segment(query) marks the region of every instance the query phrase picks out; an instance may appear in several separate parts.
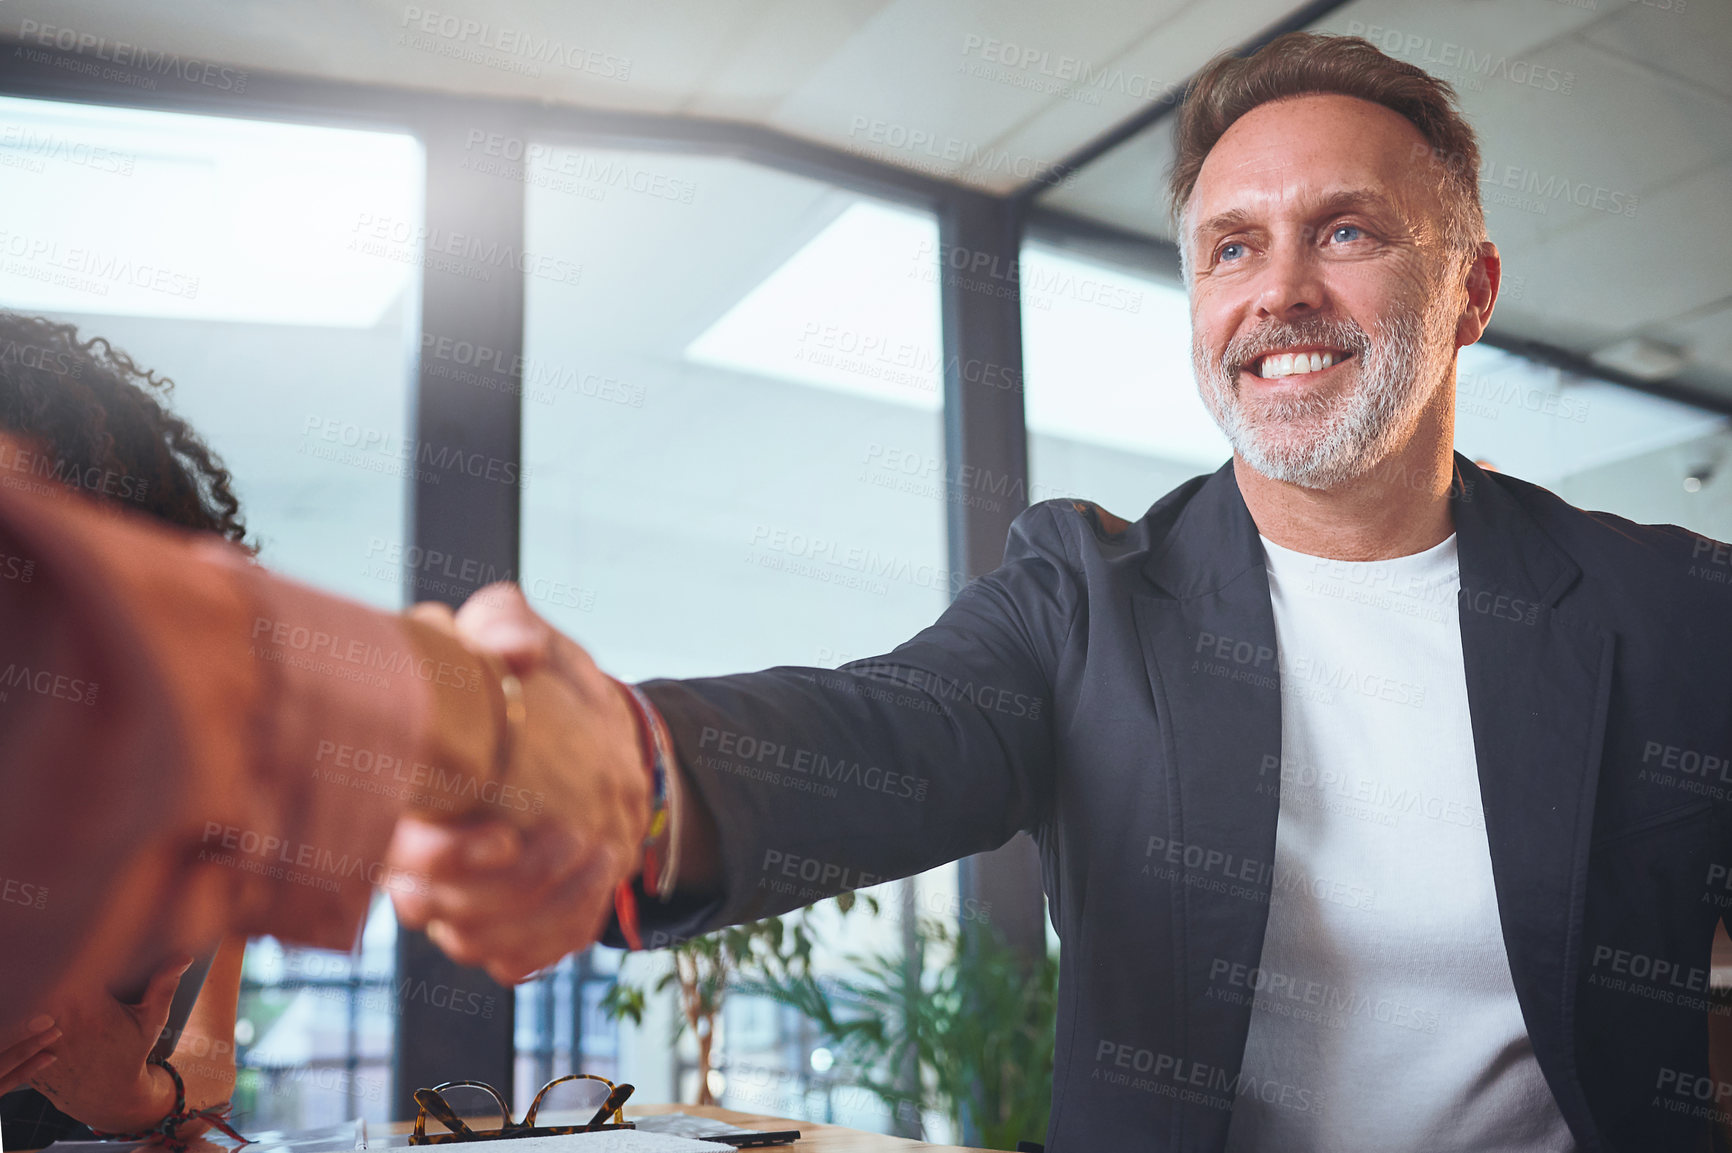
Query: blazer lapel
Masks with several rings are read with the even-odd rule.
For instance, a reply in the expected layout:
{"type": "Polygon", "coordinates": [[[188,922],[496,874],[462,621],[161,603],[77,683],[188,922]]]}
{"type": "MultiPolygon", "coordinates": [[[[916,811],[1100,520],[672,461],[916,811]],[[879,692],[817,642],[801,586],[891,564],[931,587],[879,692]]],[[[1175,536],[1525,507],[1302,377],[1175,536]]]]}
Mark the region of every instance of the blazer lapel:
{"type": "Polygon", "coordinates": [[[1174,1148],[1219,1148],[1224,1141],[1250,1021],[1251,1004],[1210,997],[1212,966],[1258,963],[1267,917],[1279,805],[1281,714],[1274,621],[1261,544],[1228,462],[1179,507],[1166,547],[1148,560],[1144,573],[1154,585],[1135,599],[1134,609],[1163,740],[1169,821],[1168,864],[1182,870],[1171,901],[1179,1016],[1173,1033],[1177,1053],[1228,1107],[1175,1109],[1174,1148]]]}
{"type": "MultiPolygon", "coordinates": [[[[1596,1132],[1574,1068],[1574,1004],[1594,800],[1611,687],[1613,643],[1608,630],[1556,607],[1581,571],[1503,487],[1458,453],[1452,503],[1461,573],[1460,618],[1468,700],[1500,918],[1516,990],[1535,1052],[1561,1110],[1578,1136],[1593,1145],[1596,1132]]],[[[1171,904],[1179,1017],[1174,1034],[1179,1058],[1209,1065],[1229,1087],[1238,1079],[1251,1007],[1208,997],[1211,965],[1258,963],[1265,931],[1279,808],[1281,713],[1273,614],[1260,543],[1228,462],[1171,512],[1175,522],[1144,570],[1152,586],[1136,598],[1134,609],[1165,747],[1170,839],[1185,878],[1171,904]]],[[[1182,1147],[1220,1147],[1231,1110],[1177,1109],[1173,1136],[1182,1147]]]]}
{"type": "Polygon", "coordinates": [[[1608,630],[1556,607],[1581,570],[1498,482],[1457,453],[1453,505],[1461,578],[1459,610],[1471,722],[1500,918],[1514,982],[1533,1047],[1564,1116],[1578,1136],[1591,1141],[1595,1131],[1574,1067],[1574,1007],[1593,809],[1612,679],[1613,641],[1608,630]]]}

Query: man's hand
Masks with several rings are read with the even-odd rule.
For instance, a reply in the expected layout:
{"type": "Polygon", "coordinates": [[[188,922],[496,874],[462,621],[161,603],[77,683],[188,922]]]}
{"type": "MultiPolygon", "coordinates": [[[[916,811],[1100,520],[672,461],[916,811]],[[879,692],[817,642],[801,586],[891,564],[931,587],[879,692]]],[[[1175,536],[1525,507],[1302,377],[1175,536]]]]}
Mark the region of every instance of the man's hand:
{"type": "Polygon", "coordinates": [[[638,873],[651,804],[650,785],[631,708],[619,686],[599,670],[585,651],[537,616],[514,585],[493,585],[475,594],[454,617],[440,606],[416,606],[415,615],[432,623],[448,622],[470,648],[499,654],[523,683],[527,719],[505,783],[527,791],[540,816],[526,830],[493,818],[439,825],[408,815],[399,821],[390,851],[390,863],[427,880],[417,891],[391,893],[401,923],[423,929],[457,963],[482,966],[494,979],[509,985],[596,941],[607,924],[614,887],[638,873]]]}

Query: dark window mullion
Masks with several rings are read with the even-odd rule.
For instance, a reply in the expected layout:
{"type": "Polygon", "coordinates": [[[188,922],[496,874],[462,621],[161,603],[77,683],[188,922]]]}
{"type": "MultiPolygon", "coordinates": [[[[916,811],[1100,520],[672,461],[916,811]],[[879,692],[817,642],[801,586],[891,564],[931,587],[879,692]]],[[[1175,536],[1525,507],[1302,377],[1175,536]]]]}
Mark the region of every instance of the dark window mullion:
{"type": "MultiPolygon", "coordinates": [[[[1023,356],[1020,283],[1021,206],[1017,201],[958,189],[940,211],[939,277],[943,323],[945,437],[950,569],[972,579],[1001,565],[1010,523],[1027,506],[1028,455],[1023,393],[1023,356]],[[991,477],[995,491],[1002,485],[1012,498],[1003,502],[971,499],[967,478],[991,477]]],[[[992,909],[991,928],[1032,965],[1046,950],[1044,901],[1039,858],[1033,840],[1021,832],[1003,847],[959,861],[959,911],[970,898],[992,909]]],[[[959,916],[959,926],[970,942],[981,927],[959,916]]],[[[975,1142],[979,1134],[965,1124],[964,1141],[975,1142]]]]}
{"type": "MultiPolygon", "coordinates": [[[[413,567],[407,597],[458,605],[477,588],[496,579],[515,579],[519,563],[521,448],[521,372],[524,324],[523,260],[526,184],[465,168],[466,141],[472,129],[518,137],[521,131],[514,123],[446,120],[431,122],[421,135],[426,154],[425,217],[422,241],[422,319],[410,473],[411,539],[418,556],[448,558],[448,563],[413,567]],[[461,364],[453,350],[465,342],[471,350],[484,350],[492,372],[461,364]]],[[[494,984],[483,972],[451,963],[422,933],[399,930],[397,949],[399,1023],[394,1065],[393,1116],[414,1117],[413,1090],[462,1077],[490,1082],[514,1100],[514,990],[494,984]],[[491,998],[497,1010],[490,1018],[451,1007],[476,1002],[435,995],[440,988],[491,998]]]]}

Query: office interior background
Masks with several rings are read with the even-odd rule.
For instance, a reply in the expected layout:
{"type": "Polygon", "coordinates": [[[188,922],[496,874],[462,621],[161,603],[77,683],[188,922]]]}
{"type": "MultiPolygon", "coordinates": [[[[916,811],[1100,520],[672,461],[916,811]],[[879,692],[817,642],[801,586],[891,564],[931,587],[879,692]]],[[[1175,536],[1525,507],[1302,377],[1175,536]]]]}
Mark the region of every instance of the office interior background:
{"type": "MultiPolygon", "coordinates": [[[[1457,449],[1586,507],[1732,539],[1732,5],[1722,0],[1074,0],[670,0],[639,4],[578,0],[322,0],[10,0],[0,18],[0,306],[70,320],[175,381],[174,404],[230,465],[263,564],[378,607],[461,598],[490,579],[519,579],[535,606],[621,678],[706,675],[781,664],[830,666],[888,650],[932,621],[965,580],[996,565],[1015,512],[1043,498],[1083,496],[1128,519],[1230,454],[1193,386],[1187,310],[1163,194],[1176,96],[1208,57],[1296,28],[1356,33],[1454,83],[1482,141],[1481,194],[1506,275],[1490,334],[1459,357],[1457,449]]],[[[665,993],[637,1026],[602,1011],[623,955],[599,947],[512,991],[444,963],[378,903],[353,956],[250,944],[241,1009],[239,1115],[256,1129],[402,1116],[406,1094],[429,1073],[513,1083],[519,1097],[568,1069],[626,1077],[644,1100],[695,1099],[695,1051],[665,993]]],[[[844,1081],[798,1015],[761,998],[733,996],[725,1012],[711,1087],[728,1106],[890,1130],[898,1119],[844,1081]]],[[[875,887],[883,913],[827,920],[820,966],[845,975],[864,953],[901,948],[909,916],[982,923],[1052,949],[1026,862],[1006,854],[875,887]]]]}

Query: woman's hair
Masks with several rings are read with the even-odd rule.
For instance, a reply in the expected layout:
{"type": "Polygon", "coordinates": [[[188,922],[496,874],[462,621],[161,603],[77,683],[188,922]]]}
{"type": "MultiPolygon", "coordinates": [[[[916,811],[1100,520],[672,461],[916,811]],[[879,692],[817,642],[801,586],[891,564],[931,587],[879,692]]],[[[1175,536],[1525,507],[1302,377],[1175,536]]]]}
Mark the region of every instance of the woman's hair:
{"type": "Polygon", "coordinates": [[[1359,98],[1389,108],[1413,124],[1425,142],[1411,160],[1429,159],[1440,167],[1447,241],[1459,251],[1472,253],[1486,235],[1478,184],[1480,157],[1475,132],[1460,112],[1453,87],[1415,65],[1394,59],[1361,37],[1296,32],[1280,36],[1247,58],[1225,54],[1212,60],[1190,85],[1179,115],[1169,193],[1174,219],[1182,221],[1204,161],[1217,142],[1238,119],[1260,105],[1306,95],[1337,94],[1359,98]]]}
{"type": "Polygon", "coordinates": [[[75,326],[0,310],[0,429],[34,441],[42,453],[35,471],[107,502],[140,511],[177,526],[216,533],[237,544],[248,545],[230,474],[217,456],[185,422],[164,406],[174,382],[138,366],[130,356],[99,336],[81,341],[75,326]]]}

